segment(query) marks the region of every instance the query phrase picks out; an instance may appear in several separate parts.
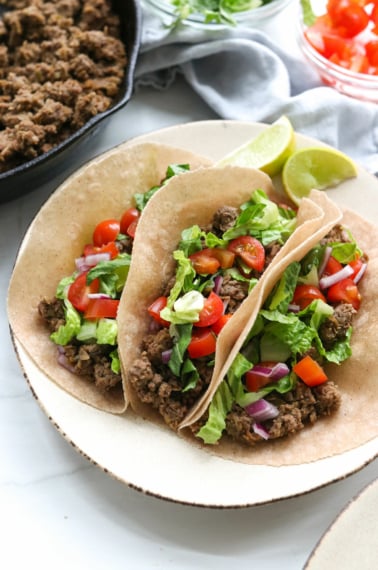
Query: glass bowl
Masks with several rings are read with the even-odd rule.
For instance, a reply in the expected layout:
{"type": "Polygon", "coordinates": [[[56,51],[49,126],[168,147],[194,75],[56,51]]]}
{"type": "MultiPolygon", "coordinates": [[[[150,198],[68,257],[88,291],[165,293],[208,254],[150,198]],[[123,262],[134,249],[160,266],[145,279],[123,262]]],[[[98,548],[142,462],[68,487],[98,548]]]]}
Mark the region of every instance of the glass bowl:
{"type": "MultiPolygon", "coordinates": [[[[371,102],[378,103],[378,76],[365,73],[355,72],[334,63],[330,61],[319,53],[310,43],[305,34],[306,27],[303,21],[302,11],[299,9],[298,43],[305,57],[319,75],[323,83],[332,87],[344,94],[357,99],[371,102]]],[[[315,12],[320,14],[321,12],[315,12]]]]}
{"type": "MultiPolygon", "coordinates": [[[[198,13],[192,13],[182,20],[183,24],[193,27],[209,29],[214,29],[229,28],[235,25],[245,25],[258,27],[259,22],[277,14],[283,10],[293,0],[271,0],[266,3],[251,9],[233,13],[232,16],[235,24],[223,22],[207,21],[205,15],[198,13]]],[[[172,26],[177,22],[178,18],[176,8],[170,0],[144,0],[146,7],[150,7],[154,12],[160,16],[166,26],[172,26]]]]}

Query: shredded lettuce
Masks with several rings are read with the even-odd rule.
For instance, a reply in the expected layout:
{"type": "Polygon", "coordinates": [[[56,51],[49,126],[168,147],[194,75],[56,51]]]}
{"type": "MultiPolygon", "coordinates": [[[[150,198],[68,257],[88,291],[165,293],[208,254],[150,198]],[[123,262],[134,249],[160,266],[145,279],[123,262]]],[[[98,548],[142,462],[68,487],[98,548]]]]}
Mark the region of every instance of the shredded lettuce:
{"type": "Polygon", "coordinates": [[[168,166],[165,177],[160,185],[156,185],[150,188],[147,192],[143,193],[135,193],[133,197],[136,208],[141,212],[145,207],[153,195],[173,176],[190,170],[190,166],[187,164],[173,164],[168,166]]]}
{"type": "Polygon", "coordinates": [[[65,311],[65,324],[60,326],[58,330],[50,335],[51,340],[55,343],[63,346],[69,343],[71,339],[75,337],[78,333],[80,329],[81,325],[81,319],[79,314],[73,306],[68,299],[64,299],[65,311]]]}
{"type": "Polygon", "coordinates": [[[233,396],[231,390],[226,382],[222,382],[216,391],[209,407],[209,415],[206,424],[195,434],[207,444],[214,444],[219,440],[225,428],[225,420],[232,407],[233,401],[233,396]]]}
{"type": "Polygon", "coordinates": [[[100,291],[114,298],[123,290],[127,277],[131,261],[131,257],[130,254],[122,253],[115,258],[108,261],[103,261],[99,263],[88,272],[87,281],[89,284],[96,278],[100,279],[100,291]]]}
{"type": "Polygon", "coordinates": [[[115,319],[107,318],[102,318],[97,321],[97,325],[96,338],[98,344],[102,344],[117,345],[117,336],[118,330],[117,323],[115,319]]]}

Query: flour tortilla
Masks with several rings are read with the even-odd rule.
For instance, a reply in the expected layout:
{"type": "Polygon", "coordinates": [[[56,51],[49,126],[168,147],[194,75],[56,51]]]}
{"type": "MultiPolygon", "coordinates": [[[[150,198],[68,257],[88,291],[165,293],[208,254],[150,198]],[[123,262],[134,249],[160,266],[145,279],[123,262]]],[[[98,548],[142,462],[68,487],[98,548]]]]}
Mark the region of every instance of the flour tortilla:
{"type": "MultiPolygon", "coordinates": [[[[378,312],[376,298],[378,287],[378,229],[353,212],[340,210],[328,197],[326,193],[313,190],[308,199],[303,199],[298,212],[298,228],[238,311],[224,328],[218,341],[213,379],[209,389],[182,423],[178,435],[207,452],[222,458],[250,464],[278,466],[299,464],[316,461],[354,449],[378,437],[378,399],[376,395],[376,378],[377,360],[374,345],[378,335],[378,312]],[[358,244],[369,257],[368,269],[360,286],[362,305],[353,322],[352,357],[340,365],[327,365],[326,370],[329,376],[339,387],[342,397],[341,409],[332,416],[323,418],[289,438],[267,442],[252,448],[245,447],[225,438],[217,445],[205,445],[191,434],[187,427],[201,417],[206,410],[218,385],[222,380],[252,325],[261,306],[288,264],[300,260],[336,223],[342,223],[351,230],[358,244]]],[[[216,209],[224,204],[239,205],[244,201],[243,188],[246,184],[247,196],[254,187],[247,182],[253,177],[252,171],[230,166],[219,172],[215,167],[187,175],[179,180],[172,180],[156,198],[154,209],[167,217],[161,227],[161,241],[155,242],[156,228],[151,229],[149,219],[145,217],[138,241],[134,246],[133,271],[139,275],[140,281],[133,279],[129,297],[123,299],[120,320],[122,339],[120,347],[126,382],[128,368],[140,352],[140,344],[148,329],[147,305],[159,295],[173,271],[172,251],[176,248],[182,230],[194,223],[203,224],[209,222],[216,209]],[[172,195],[180,196],[180,201],[172,202],[172,195]]],[[[169,429],[158,414],[138,400],[131,388],[127,386],[131,404],[136,413],[169,429]]],[[[274,190],[269,186],[267,191],[273,198],[274,190]]]]}
{"type": "Polygon", "coordinates": [[[60,279],[71,274],[75,269],[74,260],[81,255],[83,246],[91,241],[94,228],[99,221],[113,217],[119,219],[124,210],[133,205],[132,198],[136,192],[145,192],[165,178],[167,166],[174,163],[189,163],[192,169],[210,165],[210,160],[171,146],[146,143],[135,145],[121,145],[93,160],[64,182],[43,206],[32,223],[24,239],[16,261],[8,292],[8,313],[12,333],[36,364],[48,377],[71,395],[88,404],[105,411],[122,414],[128,403],[122,387],[106,394],[99,392],[90,379],[73,374],[57,364],[57,346],[50,340],[47,328],[39,317],[37,308],[41,298],[53,298],[60,279]]]}
{"type": "MultiPolygon", "coordinates": [[[[128,295],[122,297],[118,313],[119,335],[119,352],[124,374],[125,386],[132,409],[138,414],[151,420],[164,423],[159,414],[149,406],[141,402],[127,379],[127,371],[140,353],[140,346],[149,329],[150,319],[146,308],[157,298],[174,273],[175,265],[172,254],[180,240],[182,230],[196,224],[203,227],[209,224],[218,208],[225,205],[238,207],[250,198],[253,191],[258,188],[263,189],[272,199],[277,198],[270,179],[261,171],[235,166],[228,166],[223,168],[213,167],[190,173],[170,181],[151,201],[148,209],[139,224],[139,231],[133,245],[133,258],[129,272],[128,295]]],[[[265,281],[276,267],[282,272],[289,262],[285,259],[293,249],[299,252],[307,249],[304,239],[323,231],[326,217],[332,218],[332,226],[341,216],[339,209],[331,203],[329,213],[325,214],[322,194],[318,191],[316,199],[304,199],[298,212],[297,229],[269,266],[252,292],[218,336],[213,377],[209,390],[184,420],[182,427],[194,422],[198,412],[206,409],[217,386],[219,374],[230,364],[230,354],[239,344],[240,337],[254,319],[263,301],[265,281]]]]}

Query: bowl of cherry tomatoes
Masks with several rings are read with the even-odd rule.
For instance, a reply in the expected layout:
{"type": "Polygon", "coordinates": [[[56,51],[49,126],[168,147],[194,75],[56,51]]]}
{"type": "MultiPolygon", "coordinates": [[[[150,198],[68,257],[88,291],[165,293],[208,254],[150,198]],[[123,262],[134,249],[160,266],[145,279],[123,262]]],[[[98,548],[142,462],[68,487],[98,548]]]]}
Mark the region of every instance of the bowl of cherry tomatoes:
{"type": "Polygon", "coordinates": [[[349,96],[367,101],[378,102],[378,0],[301,0],[299,44],[305,56],[317,71],[323,82],[328,85],[349,96]]]}

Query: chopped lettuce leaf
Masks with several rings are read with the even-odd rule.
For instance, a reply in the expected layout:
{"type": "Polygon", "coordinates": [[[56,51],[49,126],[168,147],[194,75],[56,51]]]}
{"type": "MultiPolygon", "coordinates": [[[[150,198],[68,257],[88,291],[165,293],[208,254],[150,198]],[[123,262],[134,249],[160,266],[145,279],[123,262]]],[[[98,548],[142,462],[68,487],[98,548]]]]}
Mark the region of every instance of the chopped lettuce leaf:
{"type": "Polygon", "coordinates": [[[55,296],[59,299],[66,299],[67,295],[67,292],[68,288],[75,279],[77,275],[77,272],[74,272],[73,274],[67,277],[65,277],[59,282],[57,287],[55,296]]]}
{"type": "Polygon", "coordinates": [[[185,255],[187,257],[193,253],[202,249],[202,241],[203,233],[198,225],[194,225],[190,227],[183,230],[181,235],[181,239],[179,243],[179,248],[185,255]]]}
{"type": "Polygon", "coordinates": [[[120,360],[119,358],[118,351],[119,350],[115,349],[109,355],[111,359],[111,370],[116,374],[120,374],[121,370],[120,360]]]}
{"type": "Polygon", "coordinates": [[[291,372],[291,373],[282,378],[276,382],[267,385],[257,392],[245,392],[238,402],[240,406],[244,407],[263,398],[273,391],[283,394],[289,392],[294,389],[297,379],[295,374],[291,372]]]}
{"type": "Polygon", "coordinates": [[[285,315],[276,310],[274,311],[269,311],[263,310],[259,312],[268,322],[265,327],[265,332],[274,336],[280,340],[289,347],[293,355],[303,354],[309,350],[316,335],[316,330],[302,322],[296,314],[287,314],[285,315]]]}
{"type": "Polygon", "coordinates": [[[286,312],[291,301],[296,287],[301,266],[298,262],[293,262],[287,267],[278,283],[275,287],[269,301],[268,306],[270,310],[277,310],[281,312],[286,312]]]}
{"type": "Polygon", "coordinates": [[[356,253],[358,250],[356,243],[352,242],[345,243],[340,243],[332,244],[332,256],[336,258],[341,264],[346,264],[354,260],[356,253]]]}
{"type": "Polygon", "coordinates": [[[168,365],[170,369],[175,376],[180,377],[181,372],[181,368],[183,364],[184,360],[184,355],[189,344],[191,340],[192,328],[192,324],[184,324],[182,325],[171,325],[170,330],[170,334],[174,339],[174,343],[171,357],[169,361],[168,365]]]}
{"type": "Polygon", "coordinates": [[[233,400],[233,396],[227,382],[223,381],[219,386],[210,404],[208,419],[205,425],[195,434],[207,444],[214,444],[220,439],[225,428],[225,418],[232,408],[233,400]]]}
{"type": "Polygon", "coordinates": [[[58,345],[64,346],[68,344],[70,340],[76,336],[80,330],[81,324],[81,319],[79,314],[73,306],[68,299],[64,299],[65,311],[65,324],[60,326],[58,330],[50,335],[51,340],[58,345]]]}
{"type": "Polygon", "coordinates": [[[173,256],[177,263],[175,282],[170,292],[167,303],[167,308],[172,308],[173,305],[178,298],[182,291],[187,292],[193,289],[192,284],[196,276],[196,273],[190,261],[180,249],[173,252],[173,256]]]}
{"type": "Polygon", "coordinates": [[[117,345],[117,336],[118,330],[117,323],[115,319],[106,318],[98,319],[97,325],[96,338],[98,344],[102,344],[117,345]]]}
{"type": "Polygon", "coordinates": [[[130,254],[123,253],[118,255],[117,257],[111,260],[100,262],[88,272],[87,282],[90,283],[97,278],[100,280],[100,291],[109,295],[114,299],[117,295],[124,287],[127,277],[131,260],[130,254]]]}
{"type": "Polygon", "coordinates": [[[80,329],[76,336],[77,340],[81,341],[82,342],[86,342],[90,340],[94,340],[96,339],[97,331],[97,322],[92,320],[84,320],[81,325],[80,329]]]}
{"type": "Polygon", "coordinates": [[[181,378],[183,386],[182,392],[190,391],[188,390],[195,388],[196,385],[199,379],[199,373],[197,369],[191,360],[188,358],[185,360],[181,369],[181,378]]]}
{"type": "Polygon", "coordinates": [[[190,170],[190,166],[187,164],[173,164],[168,166],[165,177],[161,184],[151,187],[147,192],[141,193],[135,193],[133,196],[136,208],[141,211],[144,209],[148,202],[155,193],[173,176],[190,170]]]}

